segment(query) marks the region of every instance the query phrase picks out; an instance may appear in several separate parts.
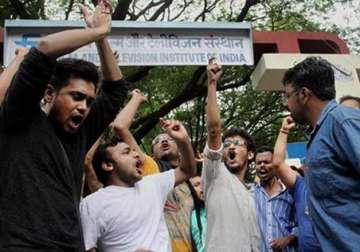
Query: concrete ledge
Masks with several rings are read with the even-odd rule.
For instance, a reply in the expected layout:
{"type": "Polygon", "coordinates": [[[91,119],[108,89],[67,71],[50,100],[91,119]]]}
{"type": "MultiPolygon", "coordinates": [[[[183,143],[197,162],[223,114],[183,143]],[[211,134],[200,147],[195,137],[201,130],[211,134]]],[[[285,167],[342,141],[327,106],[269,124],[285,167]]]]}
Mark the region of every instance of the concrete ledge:
{"type": "Polygon", "coordinates": [[[255,90],[270,91],[283,90],[283,87],[281,83],[282,78],[286,70],[310,56],[319,56],[329,61],[333,66],[335,73],[337,97],[338,98],[344,95],[350,94],[354,96],[360,96],[360,56],[355,55],[337,54],[263,54],[260,60],[251,76],[252,83],[255,90]]]}

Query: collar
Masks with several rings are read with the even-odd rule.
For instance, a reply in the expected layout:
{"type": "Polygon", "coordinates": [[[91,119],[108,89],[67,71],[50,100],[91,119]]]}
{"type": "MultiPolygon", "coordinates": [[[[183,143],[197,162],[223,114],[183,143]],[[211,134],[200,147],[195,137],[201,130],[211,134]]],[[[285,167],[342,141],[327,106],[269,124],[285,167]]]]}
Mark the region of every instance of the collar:
{"type": "Polygon", "coordinates": [[[318,120],[316,124],[315,128],[309,127],[308,128],[306,131],[310,136],[310,138],[307,144],[307,148],[309,148],[312,141],[315,136],[320,128],[322,124],[331,111],[337,107],[338,105],[335,99],[329,101],[322,111],[318,120]]]}
{"type": "Polygon", "coordinates": [[[320,127],[323,122],[329,113],[338,105],[336,101],[336,99],[335,101],[334,99],[330,101],[325,107],[322,111],[318,120],[316,124],[316,127],[320,127]]]}
{"type": "Polygon", "coordinates": [[[264,187],[259,183],[255,184],[255,187],[263,193],[270,199],[274,198],[285,192],[287,189],[285,185],[281,182],[282,181],[278,179],[277,181],[280,183],[281,190],[277,193],[270,197],[267,193],[264,187]]]}

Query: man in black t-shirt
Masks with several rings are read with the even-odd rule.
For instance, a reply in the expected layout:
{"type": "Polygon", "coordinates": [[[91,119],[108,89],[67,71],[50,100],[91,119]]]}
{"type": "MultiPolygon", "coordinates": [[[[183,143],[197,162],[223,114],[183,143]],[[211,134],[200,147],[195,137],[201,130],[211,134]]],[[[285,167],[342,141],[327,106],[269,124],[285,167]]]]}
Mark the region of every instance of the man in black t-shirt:
{"type": "Polygon", "coordinates": [[[126,90],[122,75],[105,36],[111,31],[111,8],[106,1],[100,1],[92,17],[84,12],[88,28],[68,30],[41,38],[36,48],[32,48],[25,58],[12,82],[0,107],[0,251],[47,251],[72,251],[76,252],[84,250],[78,212],[84,155],[90,147],[116,115],[126,95],[126,90]],[[67,59],[56,62],[56,58],[69,53],[91,42],[97,42],[104,80],[95,100],[98,76],[95,66],[91,63],[80,60],[67,59]],[[45,112],[40,107],[40,101],[43,97],[45,104],[45,112]]]}

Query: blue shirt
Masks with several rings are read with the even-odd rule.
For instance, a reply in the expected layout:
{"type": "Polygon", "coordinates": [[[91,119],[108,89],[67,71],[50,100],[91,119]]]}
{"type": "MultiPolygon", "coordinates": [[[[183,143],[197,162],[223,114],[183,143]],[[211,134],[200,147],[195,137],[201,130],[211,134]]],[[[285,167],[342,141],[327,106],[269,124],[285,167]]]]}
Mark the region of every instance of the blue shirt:
{"type": "Polygon", "coordinates": [[[337,105],[336,101],[330,101],[323,110],[313,131],[308,146],[307,159],[306,161],[308,169],[306,173],[306,178],[308,186],[308,199],[310,215],[313,220],[315,232],[323,251],[329,252],[336,251],[360,251],[360,111],[358,110],[337,105]]]}
{"type": "MultiPolygon", "coordinates": [[[[297,228],[295,225],[295,218],[294,201],[292,197],[284,185],[281,192],[271,197],[269,197],[265,189],[260,185],[254,185],[255,196],[256,210],[257,220],[260,230],[262,240],[261,251],[264,252],[273,251],[270,246],[270,242],[275,239],[290,236],[288,235],[293,235],[297,236],[297,228]]],[[[288,246],[287,248],[281,251],[291,252],[296,251],[294,246],[288,246]]]]}
{"type": "Polygon", "coordinates": [[[296,181],[293,187],[288,191],[293,197],[295,202],[296,216],[298,227],[298,238],[300,250],[303,252],[321,252],[320,245],[316,237],[313,229],[313,225],[309,215],[309,212],[306,199],[307,199],[307,187],[304,178],[300,176],[296,176],[296,181]]]}

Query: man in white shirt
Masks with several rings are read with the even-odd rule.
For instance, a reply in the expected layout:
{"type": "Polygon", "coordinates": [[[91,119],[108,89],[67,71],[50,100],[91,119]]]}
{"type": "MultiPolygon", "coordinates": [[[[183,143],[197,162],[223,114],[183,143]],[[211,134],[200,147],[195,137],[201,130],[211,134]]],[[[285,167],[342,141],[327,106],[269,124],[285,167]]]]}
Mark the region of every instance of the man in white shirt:
{"type": "Polygon", "coordinates": [[[217,104],[217,99],[216,95],[217,83],[222,73],[221,67],[213,60],[210,60],[207,71],[208,78],[207,124],[208,132],[207,145],[204,151],[204,155],[203,172],[202,177],[204,182],[206,209],[208,229],[206,241],[206,252],[217,252],[221,251],[232,252],[253,252],[260,251],[260,237],[256,220],[256,214],[254,196],[244,182],[245,175],[249,164],[254,157],[255,149],[255,145],[251,137],[246,131],[238,129],[231,129],[225,132],[222,143],[220,113],[217,104]]]}
{"type": "Polygon", "coordinates": [[[193,152],[187,132],[180,122],[172,120],[162,120],[162,125],[166,132],[176,141],[182,158],[179,166],[175,169],[142,178],[141,162],[138,153],[131,149],[128,144],[118,141],[100,146],[95,154],[93,164],[99,180],[104,184],[105,188],[101,189],[85,198],[81,204],[81,215],[86,251],[95,252],[97,247],[100,251],[109,252],[133,252],[137,250],[147,250],[159,252],[167,252],[171,251],[169,236],[164,217],[163,211],[167,195],[174,187],[194,175],[196,166],[193,152]]]}

